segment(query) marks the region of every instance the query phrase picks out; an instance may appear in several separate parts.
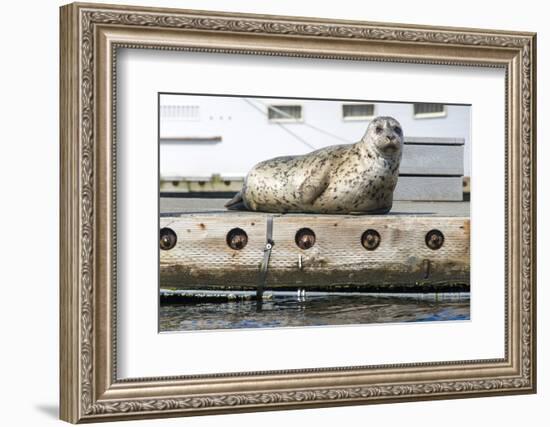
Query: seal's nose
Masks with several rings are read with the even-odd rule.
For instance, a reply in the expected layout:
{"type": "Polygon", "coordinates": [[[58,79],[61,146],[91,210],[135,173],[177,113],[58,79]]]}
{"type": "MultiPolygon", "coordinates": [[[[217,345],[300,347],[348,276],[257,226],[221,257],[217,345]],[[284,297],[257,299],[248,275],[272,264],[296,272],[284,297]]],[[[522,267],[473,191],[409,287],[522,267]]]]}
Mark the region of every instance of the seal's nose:
{"type": "Polygon", "coordinates": [[[396,138],[397,137],[393,134],[388,135],[388,140],[393,142],[396,138]]]}

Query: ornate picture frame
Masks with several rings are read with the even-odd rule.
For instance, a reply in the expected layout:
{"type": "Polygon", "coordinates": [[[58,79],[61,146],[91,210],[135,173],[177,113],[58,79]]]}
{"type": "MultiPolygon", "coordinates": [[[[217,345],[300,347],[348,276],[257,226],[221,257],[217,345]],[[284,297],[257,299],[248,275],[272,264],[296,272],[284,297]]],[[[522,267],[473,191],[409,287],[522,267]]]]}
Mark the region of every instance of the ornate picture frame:
{"type": "Polygon", "coordinates": [[[360,22],[76,3],[61,7],[60,120],[61,149],[60,256],[60,349],[61,418],[72,423],[98,421],[361,404],[528,393],[536,392],[536,115],[536,35],[531,33],[360,22]],[[506,107],[505,226],[505,357],[500,359],[361,366],[258,372],[226,373],[172,377],[117,379],[116,290],[117,243],[116,226],[116,61],[118,48],[175,50],[235,54],[300,57],[457,66],[499,67],[506,72],[505,103],[506,107]]]}

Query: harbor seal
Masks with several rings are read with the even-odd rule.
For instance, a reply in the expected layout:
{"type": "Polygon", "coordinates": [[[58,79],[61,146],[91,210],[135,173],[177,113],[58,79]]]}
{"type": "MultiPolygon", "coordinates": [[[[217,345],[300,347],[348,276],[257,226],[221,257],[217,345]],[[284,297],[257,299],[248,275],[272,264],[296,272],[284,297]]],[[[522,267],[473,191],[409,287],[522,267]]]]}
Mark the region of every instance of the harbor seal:
{"type": "Polygon", "coordinates": [[[391,117],[377,117],[371,121],[362,139],[356,143],[331,146],[325,147],[304,155],[278,157],[258,163],[250,170],[245,179],[241,190],[229,201],[225,204],[225,208],[278,213],[285,213],[289,212],[337,214],[357,213],[380,214],[389,212],[393,202],[393,192],[397,183],[399,165],[402,157],[403,135],[401,126],[397,120],[391,117]]]}

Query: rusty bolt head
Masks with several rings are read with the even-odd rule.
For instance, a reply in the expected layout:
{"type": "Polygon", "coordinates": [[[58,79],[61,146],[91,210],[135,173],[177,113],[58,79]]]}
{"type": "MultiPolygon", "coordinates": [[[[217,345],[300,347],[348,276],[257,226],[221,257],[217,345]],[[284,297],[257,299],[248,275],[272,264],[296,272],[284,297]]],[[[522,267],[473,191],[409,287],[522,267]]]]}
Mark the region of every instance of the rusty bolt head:
{"type": "Polygon", "coordinates": [[[169,250],[173,248],[176,244],[177,242],[177,237],[176,233],[170,228],[166,227],[160,230],[160,249],[163,250],[169,250]]]}
{"type": "Polygon", "coordinates": [[[239,228],[234,228],[229,231],[226,238],[227,245],[234,250],[241,250],[247,245],[248,241],[248,237],[245,231],[239,228]]]}
{"type": "Polygon", "coordinates": [[[444,236],[442,232],[436,229],[433,229],[426,234],[425,240],[426,244],[430,249],[435,250],[441,248],[444,242],[444,236]]]}
{"type": "Polygon", "coordinates": [[[363,234],[361,240],[363,247],[368,250],[374,250],[379,246],[381,239],[380,235],[377,231],[372,229],[367,229],[363,234]]]}
{"type": "Polygon", "coordinates": [[[314,246],[316,239],[315,233],[311,229],[307,228],[303,228],[298,230],[295,236],[295,241],[297,246],[301,249],[306,250],[314,246]]]}

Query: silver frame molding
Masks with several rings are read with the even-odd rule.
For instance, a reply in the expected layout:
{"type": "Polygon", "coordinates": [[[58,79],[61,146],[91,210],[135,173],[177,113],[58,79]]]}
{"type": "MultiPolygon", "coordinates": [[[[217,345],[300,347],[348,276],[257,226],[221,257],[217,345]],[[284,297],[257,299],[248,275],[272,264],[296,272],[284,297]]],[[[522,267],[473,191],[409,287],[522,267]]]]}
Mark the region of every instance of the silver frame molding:
{"type": "Polygon", "coordinates": [[[536,260],[535,105],[536,35],[532,33],[330,20],[76,3],[61,7],[60,120],[61,151],[60,252],[60,350],[61,418],[71,423],[205,414],[484,396],[536,392],[536,260]],[[116,115],[116,53],[118,48],[156,49],[370,61],[498,67],[506,70],[506,86],[503,91],[506,102],[506,187],[505,237],[506,280],[505,358],[501,359],[279,371],[118,380],[116,373],[116,115]]]}

